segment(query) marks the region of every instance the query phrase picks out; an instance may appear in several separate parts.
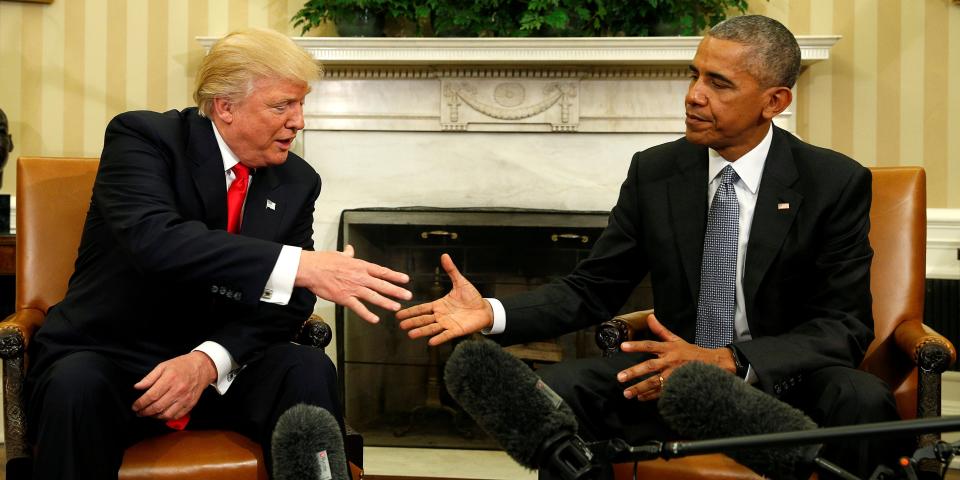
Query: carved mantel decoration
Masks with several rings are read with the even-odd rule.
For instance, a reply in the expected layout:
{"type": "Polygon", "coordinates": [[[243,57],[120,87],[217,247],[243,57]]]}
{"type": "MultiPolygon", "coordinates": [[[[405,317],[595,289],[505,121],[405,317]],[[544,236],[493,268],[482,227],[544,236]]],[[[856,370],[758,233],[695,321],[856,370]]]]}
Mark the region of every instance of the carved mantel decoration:
{"type": "Polygon", "coordinates": [[[492,80],[484,79],[471,81],[455,78],[441,78],[441,89],[444,99],[441,105],[440,121],[442,130],[467,130],[469,124],[548,124],[551,131],[576,131],[578,122],[577,95],[579,83],[558,81],[553,79],[520,79],[492,80]]]}

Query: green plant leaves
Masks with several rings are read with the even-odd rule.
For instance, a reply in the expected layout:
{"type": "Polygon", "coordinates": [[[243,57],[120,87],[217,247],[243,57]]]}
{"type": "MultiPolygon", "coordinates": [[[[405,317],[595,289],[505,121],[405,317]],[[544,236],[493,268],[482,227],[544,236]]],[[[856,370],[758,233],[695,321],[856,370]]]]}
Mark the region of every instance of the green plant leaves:
{"type": "Polygon", "coordinates": [[[356,17],[357,11],[362,10],[370,14],[410,20],[417,24],[417,35],[480,37],[489,36],[632,36],[663,35],[696,35],[731,14],[747,12],[747,0],[395,0],[308,0],[291,20],[294,26],[301,28],[303,34],[324,21],[337,21],[356,17]]]}

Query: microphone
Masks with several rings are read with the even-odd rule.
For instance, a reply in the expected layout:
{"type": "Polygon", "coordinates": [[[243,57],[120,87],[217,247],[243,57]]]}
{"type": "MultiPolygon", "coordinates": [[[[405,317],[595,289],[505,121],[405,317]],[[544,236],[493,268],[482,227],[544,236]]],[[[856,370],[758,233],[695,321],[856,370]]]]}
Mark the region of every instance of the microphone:
{"type": "Polygon", "coordinates": [[[339,425],[333,415],[322,407],[300,403],[290,408],[280,416],[274,430],[272,437],[273,480],[349,480],[346,457],[339,425]]]}
{"type": "Polygon", "coordinates": [[[600,468],[592,463],[593,453],[577,435],[577,421],[570,407],[522,362],[488,339],[462,341],[454,350],[447,362],[444,373],[448,392],[463,408],[517,463],[531,470],[541,468],[567,480],[598,478],[600,468]]]}
{"type": "MultiPolygon", "coordinates": [[[[690,362],[676,369],[665,383],[657,407],[666,424],[682,436],[694,439],[710,439],[817,429],[817,425],[801,411],[753,387],[740,378],[718,367],[700,362],[690,362]]],[[[820,445],[801,445],[764,448],[734,449],[724,452],[739,463],[770,478],[793,477],[800,469],[811,469],[820,445]]],[[[691,453],[673,452],[673,457],[691,453]]],[[[684,446],[682,442],[670,446],[684,446]]]]}

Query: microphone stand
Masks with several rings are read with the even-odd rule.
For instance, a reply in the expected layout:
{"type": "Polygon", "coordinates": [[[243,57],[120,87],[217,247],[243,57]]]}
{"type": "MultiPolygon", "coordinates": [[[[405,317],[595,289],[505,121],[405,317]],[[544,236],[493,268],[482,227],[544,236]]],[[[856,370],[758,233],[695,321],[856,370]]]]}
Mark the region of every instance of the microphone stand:
{"type": "MultiPolygon", "coordinates": [[[[597,461],[608,463],[621,463],[642,461],[660,458],[668,459],[710,453],[719,453],[756,447],[765,448],[782,446],[813,445],[831,441],[854,438],[930,433],[960,430],[960,416],[938,417],[821,428],[816,429],[732,437],[705,440],[668,442],[652,441],[637,446],[633,446],[620,439],[592,443],[588,445],[594,453],[597,461]]],[[[858,478],[825,460],[816,458],[812,461],[819,467],[846,479],[854,479],[858,478]]],[[[947,449],[951,458],[958,448],[949,445],[945,447],[941,446],[933,453],[939,458],[945,457],[947,449]]]]}

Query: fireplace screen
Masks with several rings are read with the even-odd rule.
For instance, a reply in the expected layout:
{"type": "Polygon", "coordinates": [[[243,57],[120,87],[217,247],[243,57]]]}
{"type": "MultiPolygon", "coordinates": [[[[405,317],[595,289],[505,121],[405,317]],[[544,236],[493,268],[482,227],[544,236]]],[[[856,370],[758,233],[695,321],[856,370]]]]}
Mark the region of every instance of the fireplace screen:
{"type": "MultiPolygon", "coordinates": [[[[373,208],[343,211],[338,239],[339,247],[352,244],[358,257],[410,274],[413,297],[404,307],[442,297],[450,288],[450,281],[439,265],[440,254],[449,253],[463,274],[478,288],[483,297],[503,297],[533,288],[563,276],[584,258],[607,223],[607,212],[586,212],[498,209],[436,209],[415,207],[392,209],[373,208]]],[[[469,448],[495,448],[494,442],[466,416],[444,390],[443,367],[456,342],[429,348],[425,339],[409,340],[390,311],[373,310],[382,320],[373,326],[338,306],[336,319],[338,364],[346,421],[363,434],[366,445],[383,446],[469,448]]],[[[567,359],[600,356],[590,329],[539,342],[515,346],[507,349],[534,367],[567,359]]],[[[624,310],[646,308],[652,305],[649,288],[642,283],[624,310]]]]}

